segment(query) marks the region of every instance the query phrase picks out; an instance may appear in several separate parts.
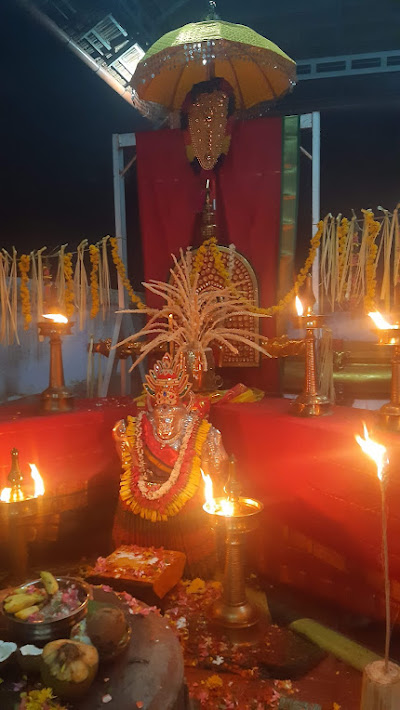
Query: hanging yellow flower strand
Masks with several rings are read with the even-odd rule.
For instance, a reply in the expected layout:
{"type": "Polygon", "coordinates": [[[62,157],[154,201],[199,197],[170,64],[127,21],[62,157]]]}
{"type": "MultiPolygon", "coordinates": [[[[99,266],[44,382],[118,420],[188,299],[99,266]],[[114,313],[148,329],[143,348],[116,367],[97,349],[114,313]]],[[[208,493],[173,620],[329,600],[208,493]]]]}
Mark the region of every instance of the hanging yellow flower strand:
{"type": "Polygon", "coordinates": [[[346,218],[342,218],[341,222],[337,227],[338,254],[338,283],[341,283],[346,260],[346,251],[347,237],[349,229],[349,220],[346,218]]]}
{"type": "Polygon", "coordinates": [[[368,210],[362,210],[366,224],[367,229],[366,248],[367,253],[365,269],[366,281],[364,301],[364,308],[366,313],[375,310],[376,278],[376,259],[378,251],[378,247],[376,243],[377,236],[380,230],[381,224],[374,219],[374,214],[368,210]]]}
{"type": "Polygon", "coordinates": [[[255,312],[267,315],[274,315],[282,311],[293,301],[299,290],[304,283],[309,273],[314,261],[318,249],[320,245],[322,236],[324,229],[324,222],[322,219],[318,224],[317,232],[312,238],[310,242],[310,247],[308,256],[302,268],[298,274],[294,285],[290,291],[275,305],[269,308],[253,308],[255,312]]]}
{"type": "Polygon", "coordinates": [[[116,237],[110,237],[111,250],[113,262],[115,266],[123,284],[130,298],[132,303],[136,305],[140,309],[144,309],[147,307],[136,294],[135,294],[131,284],[126,274],[125,267],[119,254],[118,249],[118,243],[116,237]]]}
{"type": "Polygon", "coordinates": [[[28,289],[29,278],[28,274],[30,269],[30,256],[22,253],[18,264],[21,277],[20,289],[20,293],[24,326],[24,330],[28,330],[32,320],[29,287],[28,289]]]}
{"type": "Polygon", "coordinates": [[[65,299],[66,315],[69,319],[73,314],[75,309],[74,302],[74,286],[73,275],[72,254],[73,253],[69,252],[64,255],[64,267],[65,289],[65,299]]]}
{"type": "Polygon", "coordinates": [[[90,317],[93,319],[98,315],[100,303],[99,296],[99,260],[100,262],[99,248],[95,245],[91,244],[89,247],[89,253],[91,265],[90,279],[91,305],[90,317]]]}

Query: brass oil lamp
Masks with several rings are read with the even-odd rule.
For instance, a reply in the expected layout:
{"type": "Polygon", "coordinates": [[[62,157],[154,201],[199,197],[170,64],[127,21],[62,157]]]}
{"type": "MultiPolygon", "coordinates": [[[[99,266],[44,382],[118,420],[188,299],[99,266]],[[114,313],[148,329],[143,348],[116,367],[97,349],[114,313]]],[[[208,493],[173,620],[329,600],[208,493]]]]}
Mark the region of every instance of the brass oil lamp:
{"type": "Polygon", "coordinates": [[[21,471],[19,461],[19,451],[14,447],[11,452],[11,469],[7,478],[9,486],[2,489],[0,493],[0,520],[7,530],[8,534],[9,567],[17,578],[23,579],[27,569],[28,559],[28,544],[32,530],[32,526],[29,521],[38,509],[39,501],[44,495],[45,489],[43,480],[35,464],[30,464],[30,471],[31,479],[28,484],[21,471]]]}
{"type": "Polygon", "coordinates": [[[291,404],[291,413],[297,416],[305,417],[326,415],[331,413],[332,409],[330,400],[324,395],[318,392],[316,356],[316,344],[315,331],[324,325],[324,316],[313,314],[311,306],[307,306],[305,314],[301,300],[296,296],[296,301],[297,315],[294,319],[294,326],[299,329],[305,329],[306,333],[305,342],[305,375],[303,391],[291,404]]]}
{"type": "Polygon", "coordinates": [[[378,311],[368,313],[375,325],[374,331],[378,336],[378,341],[379,345],[388,345],[393,348],[393,352],[391,364],[392,366],[391,389],[390,401],[382,406],[378,413],[381,425],[388,429],[395,431],[400,431],[400,324],[398,318],[394,324],[388,323],[378,311]]]}
{"type": "Polygon", "coordinates": [[[50,343],[50,358],[49,387],[44,390],[40,397],[41,407],[42,411],[49,412],[61,412],[70,411],[73,407],[74,402],[72,394],[65,385],[64,377],[62,353],[62,336],[71,334],[71,330],[73,323],[69,322],[67,317],[60,313],[57,304],[49,306],[47,313],[43,314],[43,321],[38,322],[38,331],[40,336],[49,337],[50,343]]]}
{"type": "Polygon", "coordinates": [[[211,615],[213,620],[226,629],[237,630],[246,629],[256,626],[260,620],[260,611],[250,603],[246,595],[244,569],[244,550],[245,536],[250,532],[256,529],[259,523],[259,516],[263,508],[263,504],[255,499],[240,496],[236,476],[235,460],[231,458],[229,465],[229,478],[224,490],[227,497],[213,497],[212,481],[210,477],[203,474],[205,485],[205,502],[203,509],[211,518],[211,524],[215,529],[222,528],[225,533],[225,547],[226,551],[222,597],[216,601],[212,607],[211,615]]]}
{"type": "Polygon", "coordinates": [[[10,504],[21,503],[43,495],[45,491],[43,479],[38,470],[35,464],[29,464],[31,479],[30,485],[26,486],[24,477],[21,471],[19,461],[19,452],[15,447],[11,451],[11,468],[7,478],[9,486],[4,488],[0,492],[0,502],[10,504]]]}

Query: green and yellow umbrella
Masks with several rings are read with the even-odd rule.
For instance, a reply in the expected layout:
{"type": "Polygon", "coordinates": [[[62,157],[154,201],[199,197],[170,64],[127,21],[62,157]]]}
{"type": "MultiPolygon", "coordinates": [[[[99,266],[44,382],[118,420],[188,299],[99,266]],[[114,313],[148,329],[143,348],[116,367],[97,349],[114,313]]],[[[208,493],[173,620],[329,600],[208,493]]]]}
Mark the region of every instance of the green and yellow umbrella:
{"type": "Polygon", "coordinates": [[[195,84],[217,77],[224,78],[234,89],[237,111],[246,110],[258,104],[279,98],[296,84],[296,64],[277,45],[245,26],[217,20],[212,20],[188,24],[164,35],[152,45],[139,63],[131,81],[134,102],[138,109],[145,113],[152,113],[151,106],[158,105],[171,112],[179,110],[186,96],[195,84]]]}

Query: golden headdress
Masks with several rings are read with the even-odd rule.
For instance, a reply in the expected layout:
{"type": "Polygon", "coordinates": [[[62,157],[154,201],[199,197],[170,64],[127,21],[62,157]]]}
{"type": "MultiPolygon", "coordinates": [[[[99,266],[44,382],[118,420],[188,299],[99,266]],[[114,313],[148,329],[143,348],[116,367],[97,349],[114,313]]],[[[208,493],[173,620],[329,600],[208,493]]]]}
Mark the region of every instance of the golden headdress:
{"type": "Polygon", "coordinates": [[[146,382],[144,386],[147,392],[155,401],[156,405],[176,406],[190,391],[191,385],[188,380],[188,375],[183,365],[179,360],[174,363],[169,353],[166,353],[161,360],[157,361],[153,369],[145,376],[146,382]]]}

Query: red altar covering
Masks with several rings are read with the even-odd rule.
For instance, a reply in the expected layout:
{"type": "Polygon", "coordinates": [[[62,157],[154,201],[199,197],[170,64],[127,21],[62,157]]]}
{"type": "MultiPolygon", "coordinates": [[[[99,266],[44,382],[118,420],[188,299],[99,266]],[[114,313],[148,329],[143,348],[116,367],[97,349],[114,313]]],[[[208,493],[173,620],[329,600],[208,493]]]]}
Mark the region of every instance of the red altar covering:
{"type": "MultiPolygon", "coordinates": [[[[282,139],[282,122],[279,117],[235,123],[229,153],[215,177],[215,190],[220,244],[234,243],[237,250],[249,260],[256,272],[260,289],[260,303],[266,306],[276,303],[280,226],[282,139]]],[[[179,250],[191,245],[198,246],[196,239],[196,228],[205,197],[205,181],[214,175],[206,171],[196,176],[186,157],[183,135],[179,129],[137,133],[137,157],[138,187],[145,279],[167,280],[172,261],[171,254],[179,255],[179,250]]],[[[256,385],[270,392],[278,392],[278,365],[276,361],[264,361],[262,366],[244,374],[246,383],[256,385]]],[[[265,319],[262,327],[265,335],[275,336],[275,319],[265,319]]],[[[150,305],[154,305],[156,297],[148,293],[147,300],[150,305]]]]}
{"type": "Polygon", "coordinates": [[[105,480],[109,483],[113,479],[117,491],[121,468],[112,437],[112,429],[117,420],[124,418],[136,409],[130,398],[110,398],[77,401],[74,411],[67,413],[40,415],[38,411],[38,401],[31,402],[22,400],[0,407],[0,488],[7,486],[7,478],[11,464],[10,452],[13,447],[18,448],[21,469],[25,479],[29,481],[29,463],[35,463],[44,480],[47,492],[52,494],[71,493],[87,486],[95,486],[105,480]]]}
{"type": "MultiPolygon", "coordinates": [[[[358,612],[373,616],[383,616],[384,609],[381,555],[381,508],[380,487],[374,463],[363,454],[354,437],[363,433],[362,422],[366,422],[371,433],[376,422],[371,412],[337,406],[332,416],[303,419],[289,415],[289,400],[267,399],[259,403],[215,405],[212,410],[212,422],[221,430],[226,449],[237,457],[239,474],[244,494],[258,498],[266,504],[262,521],[251,545],[259,571],[311,593],[332,600],[358,612]]],[[[387,446],[390,463],[388,491],[389,546],[392,602],[398,619],[400,610],[400,439],[398,435],[374,429],[374,438],[387,446]]]]}
{"type": "MultiPolygon", "coordinates": [[[[398,624],[400,616],[400,436],[374,429],[375,419],[371,412],[337,406],[331,416],[305,419],[289,415],[289,400],[270,398],[254,404],[216,404],[211,409],[211,421],[221,430],[226,450],[236,455],[243,494],[261,499],[265,506],[261,523],[248,549],[252,557],[252,566],[266,575],[369,616],[383,616],[383,586],[381,560],[381,521],[380,490],[374,463],[364,455],[353,437],[362,433],[362,421],[366,422],[372,435],[387,446],[390,462],[388,492],[389,525],[388,529],[392,603],[398,624]]],[[[10,463],[10,451],[14,446],[19,449],[22,472],[29,478],[29,463],[36,463],[44,479],[47,492],[56,495],[104,485],[117,493],[121,468],[110,432],[117,420],[135,413],[135,405],[129,398],[105,400],[88,400],[76,403],[75,412],[54,415],[38,415],[36,405],[21,401],[0,407],[0,487],[6,486],[10,463]]]]}

